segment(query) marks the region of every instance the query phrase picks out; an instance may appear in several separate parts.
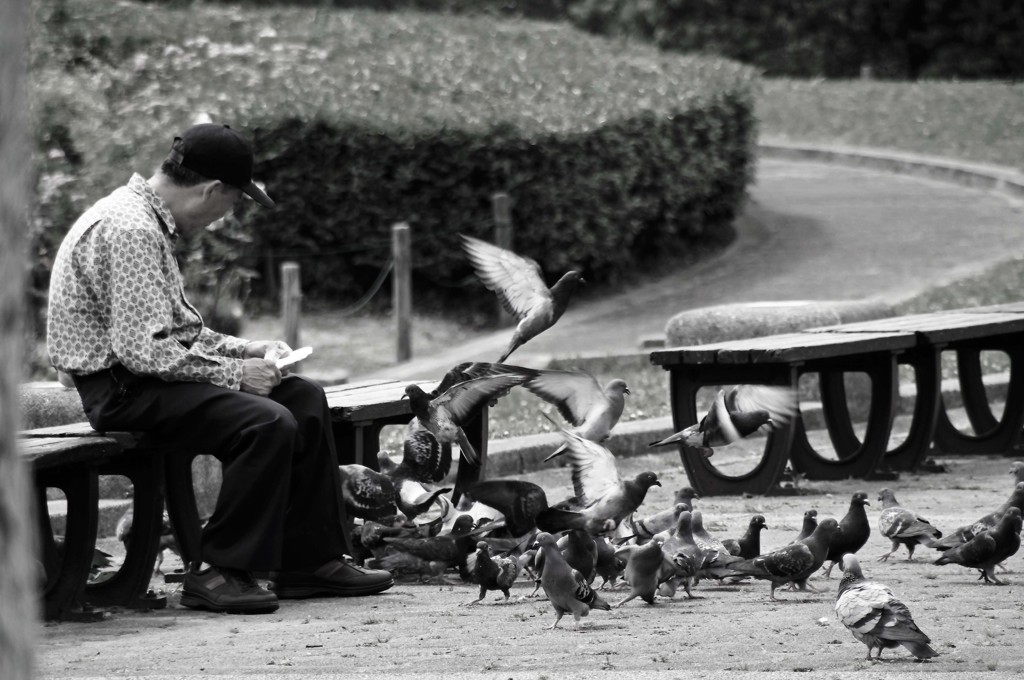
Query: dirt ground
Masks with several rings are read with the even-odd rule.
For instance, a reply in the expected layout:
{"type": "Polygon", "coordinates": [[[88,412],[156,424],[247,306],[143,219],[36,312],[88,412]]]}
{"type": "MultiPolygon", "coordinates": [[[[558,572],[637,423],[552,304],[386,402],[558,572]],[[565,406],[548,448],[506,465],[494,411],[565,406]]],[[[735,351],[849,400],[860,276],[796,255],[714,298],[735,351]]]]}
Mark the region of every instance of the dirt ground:
{"type": "MultiPolygon", "coordinates": [[[[1020,554],[1009,559],[1005,586],[984,585],[974,572],[958,566],[933,566],[934,553],[921,547],[916,562],[906,562],[903,548],[895,559],[880,564],[875,558],[888,550],[888,541],[877,534],[878,492],[884,485],[895,489],[899,501],[947,532],[992,510],[1010,494],[1013,478],[1008,474],[1011,457],[939,458],[947,473],[906,474],[896,481],[802,482],[802,495],[779,497],[708,497],[697,502],[708,528],[719,537],[739,537],[753,513],[765,514],[769,529],[761,536],[764,550],[785,544],[798,532],[804,510],[816,507],[820,518],[845,514],[854,491],[868,491],[873,535],[859,554],[867,577],[888,584],[906,604],[941,656],[919,664],[904,650],[887,651],[883,663],[864,661],[866,648],[838,623],[832,608],[839,574],[811,579],[823,593],[779,592],[780,602],[770,602],[767,582],[725,587],[703,581],[694,591],[696,598],[660,599],[654,606],[635,600],[612,612],[594,611],[576,631],[568,618],[552,631],[553,613],[547,601],[526,598],[533,582],[520,580],[508,605],[489,598],[478,606],[462,606],[477,595],[473,584],[439,586],[402,582],[378,597],[283,602],[279,612],[263,616],[229,616],[181,609],[177,585],[153,584],[168,595],[169,608],[153,612],[117,611],[101,622],[48,624],[41,630],[37,661],[39,678],[445,677],[560,678],[593,677],[683,677],[688,678],[776,677],[805,672],[828,678],[867,677],[1011,677],[1024,671],[1019,635],[1024,628],[1024,578],[1020,554]]],[[[673,492],[688,481],[675,453],[620,459],[623,475],[646,469],[656,471],[664,486],[653,488],[641,510],[646,514],[670,506],[673,492]]],[[[568,470],[555,468],[522,476],[541,485],[558,499],[569,489],[568,470]]],[[[614,603],[625,595],[615,591],[604,595],[614,603]]]]}

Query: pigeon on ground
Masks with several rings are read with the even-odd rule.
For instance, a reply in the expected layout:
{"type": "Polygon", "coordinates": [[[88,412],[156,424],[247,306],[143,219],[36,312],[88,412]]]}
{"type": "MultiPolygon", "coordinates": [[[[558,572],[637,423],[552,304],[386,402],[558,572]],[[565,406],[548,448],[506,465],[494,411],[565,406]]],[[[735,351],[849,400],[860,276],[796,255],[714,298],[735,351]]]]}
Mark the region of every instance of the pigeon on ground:
{"type": "Polygon", "coordinates": [[[600,444],[588,440],[576,433],[560,427],[568,447],[567,452],[571,462],[574,493],[579,509],[575,511],[552,508],[542,511],[537,516],[537,526],[544,531],[555,532],[584,523],[596,534],[595,529],[610,520],[615,528],[642,504],[651,486],[661,486],[656,474],[649,471],[638,474],[634,479],[624,480],[619,475],[613,454],[600,444]]]}
{"type": "Polygon", "coordinates": [[[994,511],[984,516],[972,523],[958,528],[953,532],[930,546],[941,552],[962,545],[980,533],[995,526],[1008,508],[1015,507],[1024,513],[1024,482],[1017,482],[1009,498],[994,511]]]}
{"type": "Polygon", "coordinates": [[[1021,511],[1015,507],[1009,507],[993,528],[978,534],[960,546],[946,550],[934,563],[935,565],[956,564],[979,570],[985,583],[1006,584],[995,576],[994,569],[996,565],[1012,556],[1019,550],[1021,541],[1022,519],[1021,511]]]}
{"type": "Polygon", "coordinates": [[[695,508],[693,501],[701,498],[697,492],[691,487],[687,486],[676,490],[673,495],[673,503],[678,504],[682,503],[687,505],[688,509],[692,510],[695,508]]]}
{"type": "Polygon", "coordinates": [[[499,374],[491,376],[475,378],[454,385],[433,399],[416,384],[410,384],[405,389],[405,394],[409,399],[412,412],[425,428],[431,432],[442,445],[458,443],[463,457],[474,466],[480,466],[480,457],[468,440],[462,428],[467,423],[494,397],[526,380],[526,376],[514,374],[499,374]]]}
{"type": "Polygon", "coordinates": [[[848,554],[840,558],[844,574],[839,585],[835,605],[836,615],[855,638],[867,646],[867,659],[872,659],[872,649],[878,649],[876,657],[880,659],[882,650],[902,645],[919,660],[939,656],[929,645],[930,638],[920,630],[915,623],[907,606],[897,598],[887,586],[864,578],[860,565],[855,556],[848,554]]]}
{"type": "Polygon", "coordinates": [[[649,604],[654,604],[657,591],[660,581],[659,574],[666,558],[662,550],[663,541],[660,537],[642,545],[627,545],[616,550],[616,555],[627,555],[627,562],[625,567],[624,574],[630,588],[629,594],[613,606],[617,609],[633,599],[639,597],[649,604]]]}
{"type": "Polygon", "coordinates": [[[537,535],[537,542],[544,555],[544,567],[541,576],[541,586],[544,590],[556,613],[556,618],[550,629],[554,629],[565,613],[571,613],[574,618],[574,625],[577,629],[581,617],[588,615],[591,609],[611,610],[610,606],[586,581],[582,574],[569,566],[559,550],[553,536],[545,531],[537,535]]]}
{"type": "Polygon", "coordinates": [[[403,515],[399,513],[390,517],[385,517],[378,520],[365,520],[359,528],[359,545],[377,558],[383,557],[387,553],[384,537],[418,538],[422,537],[416,525],[411,522],[403,515]]]}
{"type": "Polygon", "coordinates": [[[825,573],[826,577],[830,576],[832,569],[842,558],[846,554],[855,554],[866,544],[870,536],[870,524],[864,507],[869,504],[867,493],[859,491],[853,494],[847,514],[840,520],[838,533],[830,541],[826,558],[830,563],[825,573]]]}
{"type": "Polygon", "coordinates": [[[878,525],[880,533],[891,540],[891,551],[879,557],[879,561],[885,561],[898,550],[900,545],[906,545],[908,550],[908,561],[913,561],[913,555],[916,545],[921,544],[933,548],[936,540],[942,537],[942,533],[927,520],[900,506],[892,490],[886,488],[879,491],[878,500],[882,502],[883,510],[879,517],[878,525]]]}
{"type": "Polygon", "coordinates": [[[489,590],[499,590],[503,593],[505,602],[509,601],[510,589],[514,584],[519,575],[520,567],[517,557],[497,556],[492,556],[490,545],[484,541],[478,541],[474,571],[474,580],[480,585],[479,596],[476,600],[467,603],[471,605],[483,600],[489,590]]]}
{"type": "Polygon", "coordinates": [[[834,518],[826,518],[820,522],[814,532],[801,542],[786,546],[767,554],[751,559],[730,564],[728,568],[732,575],[747,575],[771,582],[770,598],[776,601],[775,590],[781,585],[793,582],[799,590],[812,589],[807,583],[808,578],[823,566],[830,541],[839,530],[839,523],[834,518]]]}
{"type": "Polygon", "coordinates": [[[767,528],[766,521],[763,515],[758,514],[751,517],[746,532],[738,539],[725,539],[723,543],[727,551],[732,555],[740,557],[744,559],[750,559],[760,554],[760,535],[761,531],[767,528]]]}
{"type": "Polygon", "coordinates": [[[666,560],[660,574],[661,586],[658,592],[667,597],[672,597],[681,584],[689,599],[694,597],[691,590],[694,579],[706,565],[708,556],[697,544],[692,533],[692,512],[683,509],[678,515],[676,527],[667,534],[659,534],[654,538],[663,540],[662,550],[666,560]]]}
{"type": "Polygon", "coordinates": [[[800,531],[796,537],[791,542],[791,544],[801,541],[811,535],[817,526],[818,523],[817,518],[818,513],[816,509],[808,509],[804,514],[800,531]]]}
{"type": "MultiPolygon", "coordinates": [[[[612,379],[603,388],[594,376],[585,371],[542,370],[522,385],[529,391],[555,406],[566,421],[573,426],[572,431],[588,440],[601,443],[607,440],[623,412],[625,402],[624,395],[631,393],[624,379],[612,379]]],[[[565,452],[567,446],[563,444],[546,458],[545,462],[565,452]]]]}
{"type": "Polygon", "coordinates": [[[626,538],[633,538],[637,544],[643,545],[657,535],[668,531],[675,527],[677,522],[679,513],[685,510],[691,510],[690,506],[684,503],[676,503],[673,507],[659,512],[653,515],[640,518],[631,515],[624,520],[623,525],[627,530],[629,534],[626,538]]]}
{"type": "Polygon", "coordinates": [[[349,516],[373,520],[395,515],[397,511],[395,487],[390,477],[365,466],[357,464],[339,465],[342,496],[349,516]]]}
{"type": "Polygon", "coordinates": [[[1010,474],[1014,476],[1015,484],[1020,482],[1024,482],[1024,461],[1016,461],[1011,464],[1010,474]]]}
{"type": "Polygon", "coordinates": [[[494,508],[504,516],[508,533],[512,536],[522,536],[537,529],[536,521],[537,515],[548,507],[546,494],[540,486],[531,482],[519,480],[485,480],[474,484],[466,489],[464,496],[494,508]]]}
{"type": "Polygon", "coordinates": [[[698,423],[659,441],[650,443],[649,447],[659,447],[677,443],[698,449],[706,457],[711,457],[714,447],[728,445],[750,435],[764,427],[770,428],[785,424],[797,411],[797,394],[792,388],[761,385],[741,385],[719,391],[710,410],[698,423]]]}
{"type": "Polygon", "coordinates": [[[704,528],[702,511],[697,510],[691,510],[691,529],[693,537],[698,546],[703,550],[711,550],[725,554],[729,554],[728,550],[721,539],[713,536],[704,528]]]}
{"type": "Polygon", "coordinates": [[[506,311],[518,318],[518,324],[507,347],[499,359],[499,363],[503,362],[520,346],[555,324],[565,311],[572,296],[578,287],[586,282],[578,271],[569,270],[549,289],[544,282],[540,266],[533,260],[473,237],[462,235],[463,247],[478,276],[486,288],[496,293],[506,311]]]}
{"type": "MultiPolygon", "coordinates": [[[[169,515],[165,509],[162,517],[160,535],[158,543],[158,549],[153,570],[153,576],[159,576],[163,574],[161,567],[164,559],[165,551],[169,550],[180,557],[180,552],[170,521],[169,515]]],[[[134,518],[133,505],[129,506],[119,519],[115,526],[115,537],[127,548],[130,539],[134,518]]],[[[127,497],[132,497],[132,492],[127,492],[127,497]]]]}
{"type": "Polygon", "coordinates": [[[603,580],[598,589],[603,591],[605,588],[614,589],[618,578],[623,574],[626,564],[626,558],[617,554],[616,546],[611,543],[608,538],[603,536],[595,538],[597,553],[596,573],[603,580]]]}
{"type": "Polygon", "coordinates": [[[567,563],[582,574],[588,584],[592,583],[597,574],[596,569],[598,556],[597,551],[596,539],[586,531],[582,529],[572,529],[556,542],[567,563]]]}
{"type": "Polygon", "coordinates": [[[383,540],[391,553],[380,559],[380,566],[385,569],[392,570],[393,566],[404,564],[404,560],[395,554],[410,555],[427,563],[430,575],[434,580],[443,581],[444,571],[450,568],[457,568],[461,574],[466,574],[466,557],[475,550],[477,541],[473,534],[473,519],[466,514],[457,520],[451,534],[420,538],[392,537],[387,535],[383,540]]]}

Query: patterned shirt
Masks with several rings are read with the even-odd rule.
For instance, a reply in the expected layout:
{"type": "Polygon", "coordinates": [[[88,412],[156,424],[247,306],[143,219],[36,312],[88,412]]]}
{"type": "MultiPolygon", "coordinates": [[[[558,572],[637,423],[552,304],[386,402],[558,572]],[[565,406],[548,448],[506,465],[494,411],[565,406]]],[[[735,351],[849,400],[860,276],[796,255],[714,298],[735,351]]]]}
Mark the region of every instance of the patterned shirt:
{"type": "Polygon", "coordinates": [[[127,184],[96,203],[77,220],[61,244],[51,274],[48,315],[47,348],[54,367],[69,374],[86,375],[120,364],[135,374],[157,376],[166,381],[207,382],[235,390],[240,387],[245,340],[217,333],[205,327],[198,311],[185,297],[182,278],[174,253],[174,243],[177,238],[175,222],[164,202],[142,176],[135,173],[127,184]]]}

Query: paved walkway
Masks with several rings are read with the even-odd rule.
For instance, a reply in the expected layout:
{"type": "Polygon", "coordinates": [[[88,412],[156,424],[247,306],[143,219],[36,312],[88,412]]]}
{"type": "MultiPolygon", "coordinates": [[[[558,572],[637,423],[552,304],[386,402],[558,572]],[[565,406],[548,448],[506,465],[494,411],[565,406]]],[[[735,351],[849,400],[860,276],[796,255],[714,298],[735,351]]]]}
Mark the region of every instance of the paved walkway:
{"type": "MultiPolygon", "coordinates": [[[[855,300],[883,296],[891,301],[936,283],[947,281],[1022,252],[1024,245],[1021,238],[1022,213],[1020,204],[996,193],[938,181],[841,165],[781,160],[761,160],[747,206],[737,222],[737,240],[715,259],[613,297],[574,303],[555,326],[517,350],[514,358],[523,363],[530,354],[564,355],[637,352],[641,338],[663,334],[666,321],[679,311],[729,303],[789,300],[855,300]]],[[[467,360],[496,360],[510,337],[511,329],[499,331],[435,356],[425,357],[352,379],[384,377],[402,379],[443,374],[453,364],[467,360]]]]}

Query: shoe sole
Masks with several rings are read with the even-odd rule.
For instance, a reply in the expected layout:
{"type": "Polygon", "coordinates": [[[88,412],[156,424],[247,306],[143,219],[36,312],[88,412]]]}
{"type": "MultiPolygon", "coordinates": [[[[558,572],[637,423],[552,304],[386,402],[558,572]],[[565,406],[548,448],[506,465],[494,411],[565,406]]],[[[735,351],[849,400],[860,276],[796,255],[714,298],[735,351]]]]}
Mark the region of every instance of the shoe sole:
{"type": "Polygon", "coordinates": [[[217,613],[240,614],[263,614],[275,612],[279,607],[278,602],[258,603],[251,603],[227,605],[219,604],[199,595],[187,593],[183,593],[179,603],[183,606],[194,609],[201,609],[217,613]]]}
{"type": "Polygon", "coordinates": [[[351,586],[329,585],[322,582],[314,583],[291,582],[282,587],[273,587],[272,591],[281,599],[301,599],[322,596],[332,596],[349,597],[373,595],[384,591],[394,586],[394,580],[390,579],[386,582],[361,586],[351,586]]]}

